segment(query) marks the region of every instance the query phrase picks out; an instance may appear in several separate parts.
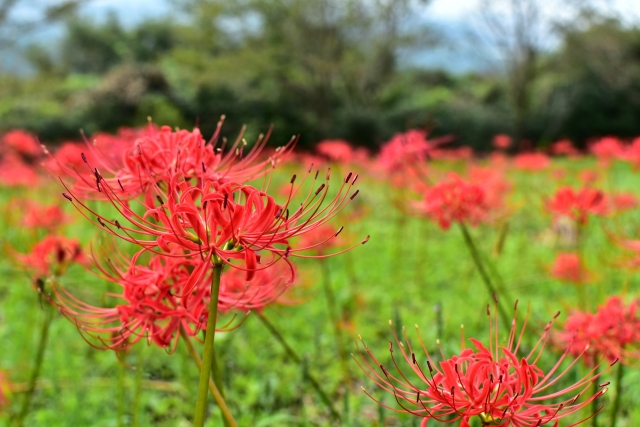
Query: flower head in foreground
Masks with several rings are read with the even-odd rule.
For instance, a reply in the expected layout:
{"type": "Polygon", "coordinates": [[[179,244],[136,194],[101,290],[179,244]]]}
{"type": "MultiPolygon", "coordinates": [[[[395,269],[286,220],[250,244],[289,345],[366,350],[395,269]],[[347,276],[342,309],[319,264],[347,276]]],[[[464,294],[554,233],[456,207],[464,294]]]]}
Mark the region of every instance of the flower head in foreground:
{"type": "Polygon", "coordinates": [[[457,222],[475,226],[486,219],[490,207],[483,187],[466,181],[458,175],[451,173],[447,180],[438,183],[426,189],[423,200],[415,205],[419,212],[439,224],[442,229],[446,230],[450,228],[452,223],[457,222]]]}
{"type": "MultiPolygon", "coordinates": [[[[147,202],[155,197],[155,186],[166,184],[177,174],[186,181],[195,180],[205,181],[210,180],[243,182],[264,176],[288,153],[295,144],[294,137],[283,147],[279,148],[273,156],[260,160],[260,154],[268,141],[269,133],[265,137],[261,135],[251,151],[245,153],[246,142],[241,133],[231,147],[226,147],[226,139],[217,147],[223,119],[221,120],[211,141],[207,142],[197,128],[190,132],[185,130],[172,131],[168,126],[161,127],[159,131],[150,131],[132,142],[125,144],[127,148],[121,151],[122,161],[114,166],[112,159],[116,155],[112,152],[104,152],[108,147],[99,150],[87,142],[88,156],[82,153],[83,167],[78,168],[72,163],[65,163],[58,158],[51,156],[53,169],[75,180],[74,192],[79,196],[104,200],[108,198],[97,184],[98,179],[113,188],[123,187],[127,190],[118,196],[122,198],[132,199],[142,194],[147,195],[147,202]]],[[[117,149],[120,144],[111,144],[117,149]]]]}
{"type": "MultiPolygon", "coordinates": [[[[330,187],[330,170],[326,173],[324,182],[318,185],[319,170],[314,174],[309,170],[298,185],[295,176],[291,179],[289,195],[284,203],[278,203],[265,190],[233,182],[204,178],[189,182],[179,173],[174,174],[164,186],[154,185],[155,197],[142,204],[145,213],[139,214],[130,207],[127,187],[123,185],[114,187],[97,172],[95,174],[96,186],[122,216],[122,221],[101,216],[70,191],[63,195],[98,227],[117,237],[141,247],[134,259],[146,251],[172,257],[195,259],[200,261],[193,269],[184,294],[189,295],[195,285],[211,267],[211,263],[228,265],[245,271],[247,280],[251,280],[258,270],[269,267],[282,258],[289,264],[289,256],[308,257],[319,257],[319,255],[305,255],[298,253],[325,244],[324,240],[302,248],[291,247],[290,239],[310,232],[334,218],[359,192],[350,192],[358,177],[349,173],[332,199],[327,202],[330,187]],[[302,190],[304,182],[312,175],[308,192],[302,190]],[[294,204],[293,197],[301,194],[301,204],[294,204]]],[[[341,233],[341,228],[334,233],[334,237],[341,233]]]]}
{"type": "Polygon", "coordinates": [[[586,188],[577,191],[570,187],[562,187],[555,193],[553,197],[546,202],[547,209],[555,216],[562,216],[570,218],[582,225],[586,225],[589,215],[595,215],[602,216],[607,213],[607,206],[604,193],[598,190],[586,188]]]}
{"type": "MultiPolygon", "coordinates": [[[[567,368],[560,368],[573,345],[565,351],[553,367],[545,371],[538,365],[550,334],[553,321],[549,322],[537,343],[528,353],[524,353],[521,343],[527,322],[518,332],[514,318],[508,337],[498,340],[498,316],[489,317],[489,336],[488,345],[471,338],[472,348],[463,348],[459,354],[436,363],[419,335],[419,344],[416,349],[405,333],[403,343],[395,336],[396,345],[389,343],[392,361],[398,372],[388,370],[375,356],[363,342],[364,352],[359,348],[360,361],[356,360],[362,370],[380,387],[393,395],[400,408],[389,407],[381,403],[368,393],[371,398],[389,409],[423,418],[422,426],[426,427],[429,419],[444,423],[461,422],[460,427],[469,427],[474,419],[479,420],[482,426],[521,427],[536,427],[550,424],[558,427],[558,420],[574,414],[605,393],[608,383],[601,384],[598,392],[586,399],[580,400],[581,396],[590,389],[600,375],[595,368],[571,385],[560,390],[553,386],[559,381],[568,379],[567,374],[579,359],[573,360],[567,368]],[[415,353],[419,348],[425,353],[421,356],[415,353]],[[408,365],[404,370],[399,363],[404,362],[408,365]]],[[[584,354],[585,348],[577,349],[584,354]]],[[[570,426],[580,424],[583,420],[570,426]]]]}
{"type": "MultiPolygon", "coordinates": [[[[190,270],[196,268],[201,260],[152,255],[148,262],[136,264],[122,257],[109,260],[106,265],[94,264],[99,268],[101,277],[120,286],[120,292],[111,292],[104,295],[116,302],[110,307],[94,306],[79,299],[58,283],[52,283],[52,294],[49,298],[50,302],[57,306],[62,314],[73,322],[88,342],[97,348],[121,351],[143,340],[173,351],[181,333],[193,336],[206,329],[211,295],[211,268],[194,284],[190,284],[190,270]],[[189,299],[184,298],[189,291],[189,299]]],[[[288,264],[281,263],[271,268],[258,271],[254,280],[247,282],[242,272],[236,269],[230,269],[223,272],[217,309],[222,313],[233,311],[247,312],[261,309],[277,300],[291,285],[294,275],[288,264]]],[[[229,330],[230,324],[219,328],[229,330]]]]}
{"type": "Polygon", "coordinates": [[[637,351],[640,347],[640,299],[635,299],[626,305],[620,297],[612,296],[594,313],[584,312],[576,310],[571,313],[566,322],[563,329],[555,335],[554,341],[557,346],[564,349],[575,355],[578,348],[588,346],[585,362],[592,365],[594,359],[605,356],[610,360],[618,359],[626,364],[640,356],[637,351]]]}

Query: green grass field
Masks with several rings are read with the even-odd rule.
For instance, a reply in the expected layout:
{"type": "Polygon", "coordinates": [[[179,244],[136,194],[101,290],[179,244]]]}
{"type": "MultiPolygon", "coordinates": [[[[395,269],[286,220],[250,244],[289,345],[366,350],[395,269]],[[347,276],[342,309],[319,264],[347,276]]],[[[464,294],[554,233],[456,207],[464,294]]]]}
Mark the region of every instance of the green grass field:
{"type": "MultiPolygon", "coordinates": [[[[340,310],[346,321],[341,326],[347,353],[357,352],[356,341],[359,333],[379,360],[389,361],[388,342],[394,339],[388,321],[407,326],[412,337],[414,324],[418,324],[429,349],[437,352],[436,339],[440,339],[445,355],[455,354],[460,348],[460,324],[464,324],[466,337],[488,338],[486,306],[492,300],[482,283],[457,227],[444,231],[424,219],[402,215],[394,206],[393,190],[365,173],[360,179],[358,203],[367,213],[353,222],[353,208],[347,207],[340,216],[346,235],[355,242],[370,234],[370,242],[345,254],[324,261],[306,260],[298,263],[300,280],[293,294],[298,304],[272,306],[263,313],[305,361],[301,366],[293,362],[255,314],[251,314],[238,329],[215,336],[228,403],[240,426],[419,426],[417,418],[383,409],[361,392],[360,385],[390,406],[395,406],[393,396],[377,388],[350,358],[347,364],[352,383],[344,381],[321,282],[328,276],[340,310]],[[307,371],[318,379],[341,416],[341,422],[332,422],[326,407],[304,378],[307,371]]],[[[181,341],[174,355],[141,342],[119,361],[114,352],[92,349],[80,336],[75,326],[57,313],[53,319],[39,382],[25,426],[189,426],[197,394],[198,372],[181,341]]],[[[501,253],[495,253],[502,227],[483,225],[471,230],[508,307],[518,298],[523,314],[529,304],[532,312],[524,343],[531,346],[556,311],[561,310],[560,323],[578,302],[576,287],[553,280],[547,271],[557,252],[571,247],[551,225],[551,216],[543,210],[543,196],[550,196],[559,185],[548,171],[536,174],[511,171],[508,176],[514,187],[509,203],[514,209],[501,253]]],[[[26,253],[41,235],[19,227],[21,214],[9,203],[15,198],[30,198],[43,202],[64,202],[55,183],[40,189],[3,189],[0,195],[4,205],[0,226],[4,255],[0,262],[0,369],[5,370],[14,385],[10,404],[0,416],[4,424],[19,410],[34,359],[45,313],[28,273],[15,260],[15,252],[26,253]]],[[[630,255],[616,246],[609,235],[636,237],[640,223],[639,209],[613,217],[591,218],[581,241],[586,262],[596,279],[584,287],[586,303],[593,310],[610,295],[638,296],[638,275],[616,265],[630,255]]],[[[639,371],[630,367],[625,372],[621,409],[616,427],[640,425],[639,371]]],[[[97,303],[106,286],[77,265],[59,280],[85,298],[97,303]]],[[[638,175],[625,164],[617,163],[595,184],[600,189],[637,192],[638,175]]],[[[67,207],[77,220],[63,229],[66,235],[79,237],[84,243],[101,239],[89,223],[67,207]]],[[[597,167],[594,159],[554,160],[554,168],[567,168],[569,182],[577,185],[577,171],[597,167]]],[[[598,418],[599,427],[608,426],[611,392],[598,401],[606,407],[598,418]]],[[[541,366],[552,366],[561,352],[548,347],[541,366]]],[[[224,425],[212,399],[208,426],[224,425]]],[[[294,164],[275,172],[275,179],[285,183],[295,168],[294,164]]],[[[440,170],[465,167],[442,162],[435,167],[440,170]]],[[[613,380],[615,373],[612,369],[600,382],[613,380]]],[[[580,362],[574,378],[587,372],[580,362]]],[[[559,426],[572,424],[565,418],[559,426]]],[[[440,425],[430,420],[429,427],[440,425]]]]}

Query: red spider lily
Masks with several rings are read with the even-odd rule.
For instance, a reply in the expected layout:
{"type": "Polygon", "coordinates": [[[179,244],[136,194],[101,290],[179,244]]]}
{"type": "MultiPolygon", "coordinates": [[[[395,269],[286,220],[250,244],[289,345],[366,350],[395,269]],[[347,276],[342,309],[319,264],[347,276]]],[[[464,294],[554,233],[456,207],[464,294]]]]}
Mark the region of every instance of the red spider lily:
{"type": "Polygon", "coordinates": [[[612,210],[619,212],[635,209],[638,205],[638,198],[634,194],[630,193],[619,193],[608,196],[612,210]]]}
{"type": "Polygon", "coordinates": [[[469,160],[473,158],[474,154],[472,147],[459,147],[457,148],[452,148],[448,149],[442,148],[436,148],[431,151],[430,154],[433,159],[455,162],[469,160]]]}
{"type": "MultiPolygon", "coordinates": [[[[120,286],[122,292],[105,294],[118,302],[114,307],[96,307],[80,300],[59,284],[52,283],[53,295],[49,298],[67,318],[74,322],[90,344],[98,348],[121,351],[144,339],[161,347],[174,350],[181,330],[193,337],[206,328],[210,298],[211,268],[194,285],[190,285],[191,273],[202,261],[198,259],[175,258],[153,255],[145,266],[121,259],[110,260],[106,267],[96,262],[103,278],[120,286]],[[188,291],[191,296],[186,304],[184,296],[188,291]]],[[[218,307],[223,313],[235,310],[246,312],[262,308],[274,302],[292,283],[294,272],[283,263],[273,268],[259,271],[253,281],[246,282],[235,268],[225,272],[222,276],[218,307]]]]}
{"type": "Polygon", "coordinates": [[[43,206],[35,202],[26,199],[24,202],[17,205],[24,214],[22,225],[28,228],[42,228],[51,231],[55,230],[65,223],[69,222],[70,218],[65,213],[59,205],[43,206]]]}
{"type": "Polygon", "coordinates": [[[636,137],[632,142],[626,149],[623,156],[623,160],[630,162],[636,170],[640,165],[640,137],[636,137]]]}
{"type": "Polygon", "coordinates": [[[280,298],[284,293],[291,286],[296,275],[294,266],[283,263],[277,263],[272,268],[258,270],[253,280],[247,281],[242,271],[237,269],[228,269],[222,276],[218,307],[220,313],[226,313],[232,311],[248,312],[263,309],[274,302],[285,303],[291,303],[280,298]]]}
{"type": "Polygon", "coordinates": [[[39,157],[42,153],[42,149],[40,144],[35,137],[31,134],[22,130],[13,130],[4,134],[1,140],[2,144],[1,149],[2,152],[8,152],[32,158],[39,157]]]}
{"type": "Polygon", "coordinates": [[[18,156],[14,154],[4,156],[0,161],[0,185],[11,187],[20,186],[34,187],[40,183],[40,178],[32,166],[26,163],[18,156]]]}
{"type": "Polygon", "coordinates": [[[599,175],[598,173],[592,170],[584,170],[579,173],[578,177],[581,182],[585,185],[587,185],[593,183],[598,179],[599,175]]]}
{"type": "MultiPolygon", "coordinates": [[[[574,343],[564,352],[556,364],[547,372],[538,365],[549,337],[553,321],[549,322],[537,343],[528,354],[522,355],[521,341],[526,327],[526,320],[519,332],[514,318],[506,343],[502,346],[498,336],[498,315],[493,319],[489,318],[490,327],[488,348],[477,339],[470,339],[474,348],[463,348],[459,354],[448,359],[442,354],[443,361],[436,363],[427,350],[418,332],[419,343],[426,356],[416,356],[413,345],[404,331],[404,343],[394,334],[397,347],[389,344],[393,364],[397,370],[397,374],[386,369],[375,357],[366,345],[362,343],[366,356],[358,346],[361,361],[356,360],[361,369],[380,387],[393,395],[401,409],[386,406],[367,393],[376,402],[394,411],[407,413],[423,418],[422,427],[426,426],[430,419],[443,423],[461,422],[461,426],[470,426],[473,418],[477,417],[483,426],[522,427],[536,427],[549,424],[558,427],[558,420],[574,414],[605,393],[607,383],[601,385],[597,393],[583,401],[578,402],[581,395],[589,390],[600,375],[595,368],[569,387],[554,392],[551,387],[566,376],[579,359],[572,361],[566,369],[559,369],[572,348],[578,348],[574,343]],[[410,368],[404,370],[400,368],[395,349],[399,351],[410,368]]],[[[582,355],[587,349],[581,348],[578,352],[582,355]]]]}
{"type": "MultiPolygon", "coordinates": [[[[309,232],[329,221],[357,195],[358,191],[348,195],[358,176],[349,173],[336,195],[326,206],[322,205],[328,196],[330,175],[328,171],[324,182],[314,190],[318,175],[316,171],[313,184],[300,206],[293,210],[291,198],[299,192],[310,171],[302,181],[297,187],[293,176],[289,197],[284,204],[277,204],[272,196],[263,191],[251,186],[216,180],[202,179],[192,186],[178,174],[174,174],[166,184],[166,192],[155,186],[157,204],[144,204],[144,214],[138,214],[129,207],[126,186],[113,187],[96,171],[95,176],[98,188],[128,222],[123,224],[118,221],[102,217],[73,195],[64,194],[80,211],[96,225],[114,235],[143,247],[134,258],[146,251],[168,254],[177,257],[189,257],[223,263],[245,270],[250,281],[258,268],[266,268],[279,259],[291,256],[308,257],[297,252],[313,249],[325,243],[321,241],[305,248],[292,248],[289,244],[289,239],[309,232]],[[271,254],[274,259],[262,267],[258,267],[261,251],[271,254]],[[232,264],[233,259],[242,264],[232,264]],[[177,254],[176,247],[183,251],[177,254]]],[[[204,261],[193,270],[191,287],[205,274],[210,264],[204,261]]]]}
{"type": "Polygon", "coordinates": [[[551,162],[548,156],[542,153],[522,153],[515,156],[514,161],[514,166],[518,169],[528,171],[539,171],[545,169],[549,166],[551,162]]]}
{"type": "Polygon", "coordinates": [[[59,275],[63,274],[67,267],[73,263],[84,263],[88,260],[82,251],[78,240],[59,236],[49,235],[34,246],[29,254],[25,255],[19,255],[18,260],[26,267],[34,270],[39,277],[49,276],[50,274],[59,275]]]}
{"type": "Polygon", "coordinates": [[[498,149],[505,150],[512,146],[512,139],[509,135],[503,134],[499,134],[494,136],[493,141],[493,146],[498,149]]]}
{"type": "Polygon", "coordinates": [[[244,150],[245,142],[241,133],[228,152],[224,153],[226,138],[221,147],[217,147],[222,119],[210,143],[205,141],[197,128],[190,132],[185,130],[173,131],[167,126],[161,127],[159,131],[152,131],[128,144],[126,149],[117,151],[122,154],[122,161],[116,165],[112,164],[113,152],[105,154],[99,149],[88,143],[89,152],[98,164],[90,162],[86,155],[81,155],[84,165],[84,171],[65,164],[52,157],[62,174],[75,179],[74,192],[81,196],[105,200],[105,196],[96,185],[95,175],[99,170],[108,172],[109,177],[105,177],[100,171],[102,181],[113,188],[124,187],[128,190],[119,197],[133,198],[144,193],[147,197],[147,205],[154,195],[156,185],[162,183],[167,184],[175,174],[180,174],[184,180],[196,179],[201,180],[220,180],[242,182],[263,176],[277,164],[291,149],[295,144],[295,138],[266,160],[257,161],[262,150],[268,141],[269,135],[260,138],[252,150],[245,155],[244,150]]]}
{"type": "Polygon", "coordinates": [[[377,158],[377,164],[380,169],[387,174],[393,174],[406,169],[407,165],[411,165],[420,166],[429,158],[436,147],[449,142],[454,138],[450,136],[446,136],[428,140],[426,131],[416,129],[394,135],[391,140],[382,146],[377,158]]]}
{"type": "Polygon", "coordinates": [[[318,153],[323,156],[334,162],[348,164],[354,160],[355,155],[355,151],[347,141],[341,140],[325,140],[318,143],[315,148],[318,153]]]}
{"type": "Polygon", "coordinates": [[[555,278],[561,281],[577,284],[586,283],[589,279],[589,274],[580,257],[577,253],[559,253],[556,258],[550,270],[550,275],[555,278]]]}
{"type": "Polygon", "coordinates": [[[570,187],[562,187],[556,192],[552,198],[546,201],[546,206],[549,212],[556,216],[562,216],[570,218],[582,225],[586,224],[589,215],[595,215],[602,216],[607,214],[607,206],[604,194],[601,191],[589,188],[584,188],[578,191],[570,187]]]}
{"type": "Polygon", "coordinates": [[[574,146],[571,140],[565,139],[556,142],[552,144],[551,149],[551,153],[554,155],[563,155],[573,157],[580,155],[580,151],[576,148],[574,146]]]}
{"type": "Polygon", "coordinates": [[[640,299],[633,299],[627,306],[619,296],[612,296],[593,313],[573,311],[567,320],[562,330],[555,334],[555,343],[558,347],[567,349],[571,354],[576,354],[576,348],[588,346],[586,363],[591,363],[594,358],[605,357],[611,360],[620,359],[623,364],[638,358],[638,352],[632,352],[633,348],[637,349],[640,342],[640,316],[638,312],[640,308],[640,299]]]}
{"type": "Polygon", "coordinates": [[[437,222],[443,230],[448,230],[453,222],[458,222],[475,226],[486,220],[490,207],[488,203],[486,193],[482,186],[468,182],[452,172],[447,179],[426,189],[423,201],[414,205],[420,213],[437,222]]]}
{"type": "Polygon", "coordinates": [[[615,137],[604,137],[589,146],[589,151],[596,156],[601,163],[605,165],[609,164],[613,160],[623,158],[625,153],[625,147],[619,139],[615,137]]]}
{"type": "Polygon", "coordinates": [[[494,213],[504,211],[505,207],[505,201],[506,197],[511,190],[511,184],[505,178],[502,170],[494,168],[485,168],[473,166],[469,169],[469,181],[481,186],[485,193],[485,202],[490,208],[490,213],[494,213]]]}

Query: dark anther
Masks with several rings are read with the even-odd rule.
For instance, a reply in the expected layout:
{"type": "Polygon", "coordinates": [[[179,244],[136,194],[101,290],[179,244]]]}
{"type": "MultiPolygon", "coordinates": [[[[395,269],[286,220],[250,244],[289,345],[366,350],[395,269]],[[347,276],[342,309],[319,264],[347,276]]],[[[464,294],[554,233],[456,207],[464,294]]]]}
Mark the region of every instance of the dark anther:
{"type": "Polygon", "coordinates": [[[362,242],[362,244],[366,244],[369,240],[370,238],[369,234],[362,242]]]}
{"type": "Polygon", "coordinates": [[[97,219],[97,221],[102,227],[106,227],[106,226],[103,222],[100,217],[95,218],[97,219]]]}
{"type": "Polygon", "coordinates": [[[355,185],[357,178],[358,180],[359,175],[355,175],[355,176],[351,184],[351,185],[355,185]]]}
{"type": "Polygon", "coordinates": [[[352,175],[352,172],[349,172],[349,173],[345,179],[345,183],[348,183],[352,175]]]}
{"type": "Polygon", "coordinates": [[[119,220],[115,220],[114,222],[117,228],[120,229],[121,229],[121,226],[119,222],[117,221],[119,220]]]}
{"type": "Polygon", "coordinates": [[[493,298],[496,303],[498,303],[498,298],[497,294],[493,294],[493,298]]]}
{"type": "Polygon", "coordinates": [[[73,200],[68,194],[64,193],[62,193],[63,196],[70,201],[74,201],[73,200]]]}
{"type": "Polygon", "coordinates": [[[84,163],[88,163],[86,157],[84,153],[81,153],[81,157],[84,163]]]}
{"type": "Polygon", "coordinates": [[[418,390],[416,394],[416,403],[419,402],[420,398],[420,391],[418,390]]]}
{"type": "Polygon", "coordinates": [[[559,311],[554,315],[554,319],[555,319],[560,315],[560,311],[559,311]]]}
{"type": "Polygon", "coordinates": [[[415,355],[412,351],[412,360],[413,364],[417,364],[416,357],[415,359],[415,355]]]}
{"type": "Polygon", "coordinates": [[[201,162],[201,164],[203,172],[207,173],[206,172],[206,170],[204,162],[201,162]]]}
{"type": "Polygon", "coordinates": [[[458,366],[456,362],[454,365],[454,369],[457,374],[458,372],[458,366]]]}
{"type": "Polygon", "coordinates": [[[384,367],[382,366],[384,365],[379,365],[381,369],[385,376],[388,376],[388,374],[384,367]]]}
{"type": "Polygon", "coordinates": [[[429,360],[427,360],[427,362],[428,368],[430,372],[433,372],[433,369],[429,360]]]}
{"type": "Polygon", "coordinates": [[[492,314],[490,312],[490,305],[487,305],[487,315],[488,315],[492,314]]]}
{"type": "Polygon", "coordinates": [[[296,179],[296,175],[294,174],[291,179],[290,183],[292,184],[294,183],[296,179]]]}
{"type": "Polygon", "coordinates": [[[158,201],[161,204],[159,205],[163,205],[164,203],[161,197],[159,196],[161,195],[156,195],[156,197],[158,201]]]}
{"type": "Polygon", "coordinates": [[[341,233],[344,228],[342,225],[336,233],[335,233],[334,237],[336,237],[341,233]]]}
{"type": "Polygon", "coordinates": [[[315,176],[314,180],[315,179],[317,179],[319,172],[319,170],[317,170],[315,176]]]}
{"type": "Polygon", "coordinates": [[[315,194],[316,196],[325,188],[325,184],[323,183],[318,189],[315,194]]]}
{"type": "Polygon", "coordinates": [[[125,191],[125,190],[119,178],[118,181],[120,187],[123,192],[125,191]]]}
{"type": "Polygon", "coordinates": [[[393,352],[393,346],[392,342],[389,342],[389,350],[392,354],[393,352]]]}
{"type": "Polygon", "coordinates": [[[516,300],[514,304],[514,310],[517,310],[518,304],[518,300],[516,300]]]}
{"type": "Polygon", "coordinates": [[[356,190],[352,196],[351,195],[350,200],[352,200],[358,195],[359,191],[359,190],[360,189],[356,190]]]}
{"type": "Polygon", "coordinates": [[[275,216],[276,219],[280,216],[282,212],[282,208],[279,208],[276,213],[275,216]]]}

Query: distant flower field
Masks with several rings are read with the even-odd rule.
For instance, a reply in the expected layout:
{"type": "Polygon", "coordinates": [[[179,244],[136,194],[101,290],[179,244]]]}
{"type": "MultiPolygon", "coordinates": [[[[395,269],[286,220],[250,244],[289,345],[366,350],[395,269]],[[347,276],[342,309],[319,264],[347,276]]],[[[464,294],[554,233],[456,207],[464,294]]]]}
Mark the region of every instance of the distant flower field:
{"type": "Polygon", "coordinates": [[[12,426],[442,426],[640,426],[639,360],[640,356],[640,228],[639,193],[640,139],[596,138],[584,152],[565,139],[539,151],[517,147],[508,135],[496,135],[491,153],[479,153],[457,145],[454,136],[432,139],[421,129],[397,134],[374,154],[341,140],[320,141],[310,153],[296,149],[297,138],[279,142],[270,132],[253,141],[225,133],[222,118],[214,135],[153,125],[90,137],[53,146],[20,129],[0,136],[0,185],[2,246],[0,294],[0,420],[12,426]]]}

